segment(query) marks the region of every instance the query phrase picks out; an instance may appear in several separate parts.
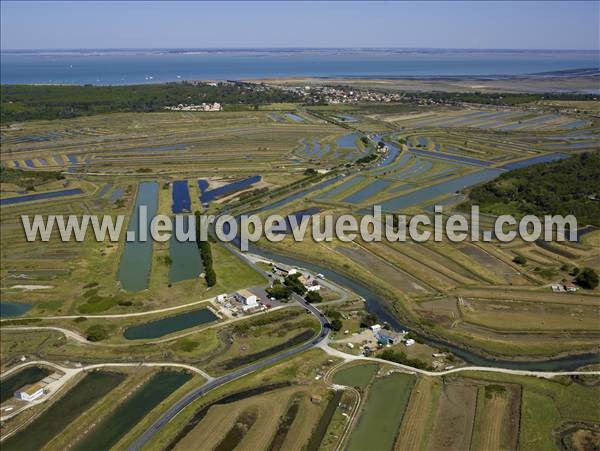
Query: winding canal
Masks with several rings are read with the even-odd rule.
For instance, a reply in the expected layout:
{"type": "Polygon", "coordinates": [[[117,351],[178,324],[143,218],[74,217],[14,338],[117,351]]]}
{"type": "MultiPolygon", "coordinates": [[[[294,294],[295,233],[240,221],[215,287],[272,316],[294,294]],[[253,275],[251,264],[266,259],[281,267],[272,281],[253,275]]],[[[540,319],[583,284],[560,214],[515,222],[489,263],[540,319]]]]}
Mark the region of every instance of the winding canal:
{"type": "MultiPolygon", "coordinates": [[[[596,353],[576,354],[552,359],[531,361],[506,360],[486,357],[467,349],[439,338],[429,336],[421,332],[415,331],[400,322],[396,316],[389,310],[387,302],[371,288],[357,281],[330,268],[290,256],[272,252],[249,243],[249,252],[270,260],[276,261],[291,266],[304,268],[314,273],[321,273],[329,280],[355,293],[365,299],[367,311],[377,316],[378,320],[387,322],[396,330],[406,330],[413,331],[424,342],[435,347],[448,349],[460,358],[469,364],[477,366],[485,366],[519,370],[544,371],[565,371],[574,370],[582,366],[600,363],[600,354],[596,353]]],[[[329,185],[343,178],[338,176],[334,179],[319,183],[311,189],[306,189],[294,194],[251,212],[255,214],[285,205],[329,185]]],[[[533,158],[531,165],[540,161],[533,158]]],[[[482,182],[478,178],[475,183],[482,182]]]]}

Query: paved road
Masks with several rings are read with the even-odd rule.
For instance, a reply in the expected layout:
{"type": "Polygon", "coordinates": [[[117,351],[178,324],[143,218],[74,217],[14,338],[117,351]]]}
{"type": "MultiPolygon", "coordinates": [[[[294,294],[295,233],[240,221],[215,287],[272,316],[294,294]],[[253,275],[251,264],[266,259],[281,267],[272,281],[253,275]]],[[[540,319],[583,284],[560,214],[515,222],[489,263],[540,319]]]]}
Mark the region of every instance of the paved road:
{"type": "Polygon", "coordinates": [[[353,361],[360,361],[367,362],[369,361],[381,363],[399,368],[406,372],[411,373],[419,374],[432,377],[439,377],[455,373],[466,372],[486,372],[507,374],[521,376],[530,376],[544,378],[552,378],[560,376],[589,375],[600,376],[600,371],[546,371],[524,370],[485,366],[463,366],[445,370],[437,371],[430,371],[374,357],[367,357],[360,355],[347,354],[342,351],[329,347],[327,341],[323,341],[317,345],[331,356],[337,357],[343,359],[345,363],[353,361]]]}
{"type": "Polygon", "coordinates": [[[290,357],[312,348],[327,338],[329,331],[327,324],[327,320],[319,310],[310,304],[306,303],[299,296],[294,295],[295,300],[299,302],[319,319],[321,327],[320,334],[311,340],[301,345],[234,371],[226,375],[213,379],[202,386],[190,392],[180,399],[166,411],[145,431],[129,446],[128,451],[140,450],[157,432],[177,415],[181,411],[190,404],[210,391],[216,388],[261,369],[270,366],[290,357]]]}

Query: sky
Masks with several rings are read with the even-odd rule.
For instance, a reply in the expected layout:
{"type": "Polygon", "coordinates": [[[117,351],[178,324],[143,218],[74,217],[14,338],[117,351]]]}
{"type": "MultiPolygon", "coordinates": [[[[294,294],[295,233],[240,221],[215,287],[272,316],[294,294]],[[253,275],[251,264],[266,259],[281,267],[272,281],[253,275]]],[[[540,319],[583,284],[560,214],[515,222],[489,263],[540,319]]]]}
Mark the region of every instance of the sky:
{"type": "Polygon", "coordinates": [[[599,24],[600,20],[599,3],[595,1],[467,2],[310,2],[306,1],[288,2],[265,1],[261,2],[148,2],[10,1],[2,0],[0,4],[1,20],[1,49],[130,48],[168,48],[357,47],[529,49],[598,49],[600,39],[599,24]]]}

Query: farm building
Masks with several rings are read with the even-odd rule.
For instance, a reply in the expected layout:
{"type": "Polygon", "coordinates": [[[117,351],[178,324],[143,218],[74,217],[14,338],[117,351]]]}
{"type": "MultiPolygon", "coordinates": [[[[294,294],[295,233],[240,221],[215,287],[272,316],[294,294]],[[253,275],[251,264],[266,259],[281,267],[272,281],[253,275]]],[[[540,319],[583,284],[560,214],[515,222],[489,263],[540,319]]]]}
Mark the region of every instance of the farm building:
{"type": "Polygon", "coordinates": [[[322,401],[322,396],[318,395],[311,395],[311,402],[313,402],[315,404],[320,404],[322,401]]]}
{"type": "Polygon", "coordinates": [[[44,390],[43,385],[38,383],[36,384],[28,385],[24,387],[15,393],[15,397],[22,400],[29,402],[36,400],[44,395],[44,390]]]}
{"type": "Polygon", "coordinates": [[[278,263],[273,265],[276,272],[277,272],[284,276],[292,275],[298,273],[297,269],[291,267],[283,264],[278,263]]]}
{"type": "Polygon", "coordinates": [[[401,335],[395,332],[384,329],[381,329],[375,332],[375,337],[380,344],[386,345],[390,344],[391,345],[399,343],[402,337],[401,335]]]}
{"type": "Polygon", "coordinates": [[[257,304],[257,296],[248,290],[239,290],[235,295],[236,299],[245,306],[252,307],[256,306],[257,304]]]}
{"type": "Polygon", "coordinates": [[[563,284],[565,290],[568,292],[576,292],[577,290],[577,289],[576,285],[569,281],[563,281],[564,286],[563,284]]]}

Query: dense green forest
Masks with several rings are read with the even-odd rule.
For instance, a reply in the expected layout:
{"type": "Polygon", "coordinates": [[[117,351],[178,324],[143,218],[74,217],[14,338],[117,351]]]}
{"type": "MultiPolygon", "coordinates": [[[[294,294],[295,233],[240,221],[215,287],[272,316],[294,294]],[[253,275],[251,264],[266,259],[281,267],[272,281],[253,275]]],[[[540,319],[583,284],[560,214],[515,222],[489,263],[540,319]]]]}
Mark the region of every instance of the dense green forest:
{"type": "Polygon", "coordinates": [[[494,180],[474,188],[470,194],[469,205],[479,205],[482,212],[497,214],[510,214],[517,215],[532,214],[540,217],[546,214],[575,215],[580,226],[591,225],[600,226],[600,152],[580,154],[561,161],[539,164],[507,172],[494,180]]]}
{"type": "Polygon", "coordinates": [[[83,86],[71,85],[67,86],[33,85],[1,85],[1,102],[0,121],[4,123],[40,119],[58,119],[112,112],[143,112],[160,111],[166,106],[215,102],[227,105],[253,105],[277,102],[298,102],[302,99],[296,94],[262,85],[237,82],[215,84],[182,82],[178,83],[122,86],[97,86],[87,85],[83,86]]]}
{"type": "Polygon", "coordinates": [[[0,183],[11,183],[25,188],[28,190],[35,190],[35,187],[48,182],[65,179],[64,177],[60,172],[40,171],[26,171],[2,167],[0,167],[0,183]]]}
{"type": "Polygon", "coordinates": [[[598,95],[588,94],[566,93],[545,93],[541,94],[531,93],[500,93],[464,92],[420,92],[422,93],[408,95],[408,98],[415,101],[422,99],[429,99],[437,102],[450,103],[468,103],[503,106],[512,106],[534,102],[542,100],[573,100],[578,101],[593,100],[597,100],[598,95]]]}

